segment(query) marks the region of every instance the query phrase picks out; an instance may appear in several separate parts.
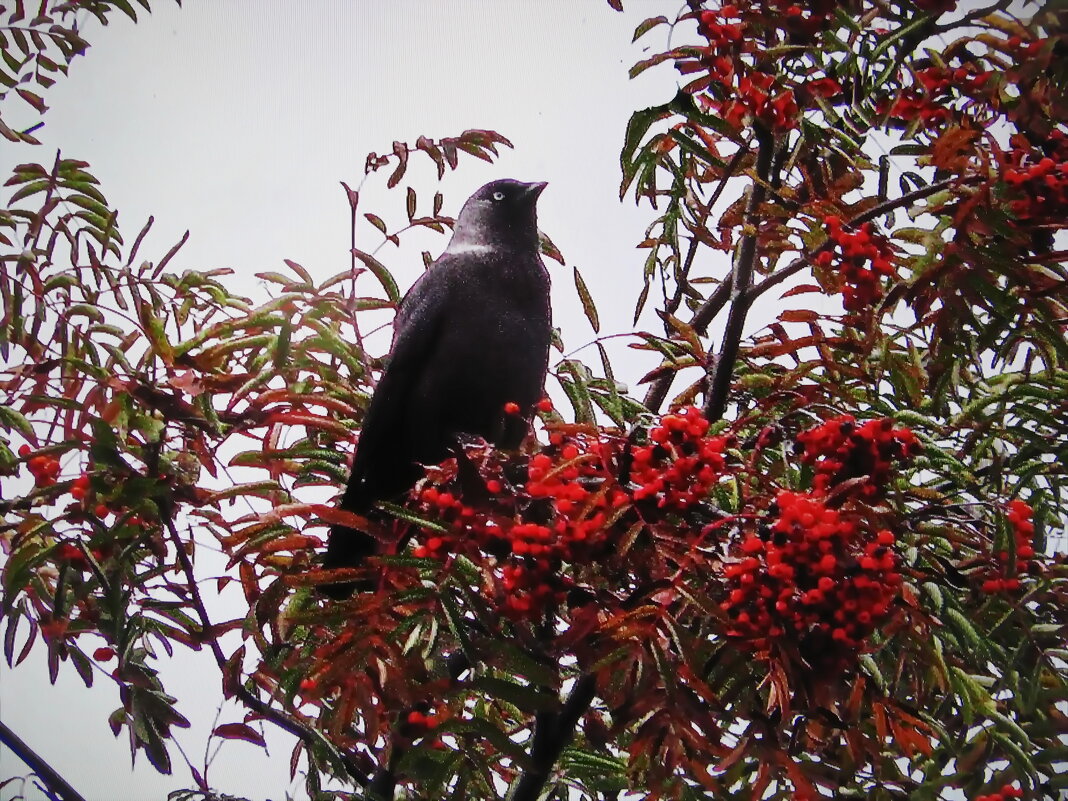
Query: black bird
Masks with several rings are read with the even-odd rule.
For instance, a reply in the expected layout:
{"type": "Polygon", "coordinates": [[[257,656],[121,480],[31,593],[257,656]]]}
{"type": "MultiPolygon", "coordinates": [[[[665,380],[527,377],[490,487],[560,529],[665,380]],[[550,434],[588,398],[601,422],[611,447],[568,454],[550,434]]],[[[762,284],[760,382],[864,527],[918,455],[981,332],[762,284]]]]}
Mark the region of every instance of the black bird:
{"type": "MultiPolygon", "coordinates": [[[[478,435],[502,448],[516,448],[526,435],[534,406],[543,394],[551,333],[550,278],[540,256],[535,204],[546,184],[503,179],[484,185],[462,207],[446,250],[413,285],[398,307],[390,356],[366,413],[348,484],[340,503],[342,509],[365,515],[378,500],[393,500],[409,489],[423,473],[420,465],[438,463],[446,457],[458,434],[478,435]],[[505,414],[506,403],[518,403],[520,414],[505,414]]],[[[324,568],[355,567],[377,550],[377,541],[367,533],[335,524],[330,531],[324,568]]],[[[355,587],[352,583],[321,586],[322,591],[334,597],[347,597],[355,587]]]]}

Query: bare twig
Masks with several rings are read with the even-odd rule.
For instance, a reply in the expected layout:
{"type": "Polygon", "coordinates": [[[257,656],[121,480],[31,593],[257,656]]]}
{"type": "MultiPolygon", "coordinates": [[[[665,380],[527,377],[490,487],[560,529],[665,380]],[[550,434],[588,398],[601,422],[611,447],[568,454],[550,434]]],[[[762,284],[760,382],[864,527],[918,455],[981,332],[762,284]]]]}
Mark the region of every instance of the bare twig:
{"type": "Polygon", "coordinates": [[[990,6],[977,9],[967,14],[958,20],[936,26],[933,30],[934,34],[957,30],[962,26],[970,24],[998,12],[1007,10],[1011,4],[1012,0],[1000,0],[990,6]]]}
{"type": "Polygon", "coordinates": [[[22,740],[7,725],[0,721],[0,742],[10,748],[18,758],[30,768],[33,772],[47,787],[49,791],[62,801],[85,801],[84,797],[80,794],[65,780],[39,755],[22,740]]]}

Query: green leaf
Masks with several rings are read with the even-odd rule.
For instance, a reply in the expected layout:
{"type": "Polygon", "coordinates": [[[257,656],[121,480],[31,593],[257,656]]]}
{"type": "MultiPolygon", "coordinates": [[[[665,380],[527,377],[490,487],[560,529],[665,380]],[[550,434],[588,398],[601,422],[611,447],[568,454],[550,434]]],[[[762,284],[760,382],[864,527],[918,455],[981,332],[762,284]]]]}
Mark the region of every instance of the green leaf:
{"type": "Polygon", "coordinates": [[[21,434],[28,439],[34,439],[34,433],[31,425],[29,421],[23,414],[8,406],[0,405],[0,424],[7,430],[15,429],[21,434]]]}
{"type": "Polygon", "coordinates": [[[593,404],[589,389],[589,371],[582,363],[576,360],[564,360],[556,374],[557,378],[568,397],[575,412],[575,421],[582,423],[595,423],[595,416],[593,404]],[[561,373],[566,373],[571,376],[571,381],[565,378],[561,373]]]}
{"type": "Polygon", "coordinates": [[[399,304],[401,297],[397,283],[387,268],[373,256],[354,248],[353,253],[376,277],[385,290],[390,301],[395,304],[399,304]]]}
{"type": "Polygon", "coordinates": [[[599,333],[600,324],[597,310],[588,288],[577,267],[574,267],[573,271],[575,286],[586,316],[589,321],[594,332],[599,333]]]}
{"type": "Polygon", "coordinates": [[[492,698],[500,699],[512,705],[525,712],[531,713],[551,710],[557,706],[558,700],[555,694],[531,685],[523,685],[507,680],[486,676],[477,676],[471,684],[472,688],[481,692],[492,698]]]}
{"type": "Polygon", "coordinates": [[[668,18],[662,15],[660,16],[647,18],[636,27],[633,35],[632,42],[636,41],[648,32],[659,25],[668,24],[668,18]]]}

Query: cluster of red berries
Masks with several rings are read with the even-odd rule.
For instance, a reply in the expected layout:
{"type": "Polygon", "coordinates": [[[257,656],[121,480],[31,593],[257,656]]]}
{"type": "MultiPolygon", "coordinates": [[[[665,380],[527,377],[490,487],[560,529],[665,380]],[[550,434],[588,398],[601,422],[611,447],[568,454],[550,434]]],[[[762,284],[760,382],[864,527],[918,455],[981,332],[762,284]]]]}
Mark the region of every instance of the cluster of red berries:
{"type": "Polygon", "coordinates": [[[893,547],[896,539],[891,531],[866,532],[862,525],[814,494],[780,491],[773,508],[777,518],[740,542],[738,558],[724,566],[728,597],[720,605],[731,618],[728,633],[746,642],[756,652],[768,649],[772,641],[785,636],[799,644],[808,661],[837,661],[845,653],[853,653],[887,618],[902,581],[893,547]]]}
{"type": "Polygon", "coordinates": [[[1010,553],[1005,549],[994,554],[997,566],[982,583],[983,593],[1015,592],[1020,586],[1019,575],[1030,571],[1033,566],[1031,561],[1035,554],[1033,543],[1034,534],[1033,511],[1032,507],[1023,501],[1016,499],[1008,503],[1006,515],[1011,527],[1015,548],[1015,562],[1010,561],[1010,553]]]}
{"type": "Polygon", "coordinates": [[[859,426],[853,415],[841,415],[797,435],[796,442],[801,451],[801,461],[814,467],[813,489],[818,493],[826,493],[833,487],[850,479],[866,476],[867,480],[858,484],[854,489],[856,493],[869,498],[877,496],[887,481],[895,461],[904,460],[914,456],[919,448],[919,442],[915,434],[907,427],[895,428],[890,418],[872,419],[859,426]]]}
{"type": "Polygon", "coordinates": [[[1068,135],[1060,129],[1054,129],[1043,144],[1041,150],[1032,146],[1023,136],[1014,136],[1011,141],[1013,148],[1008,152],[1002,175],[1004,182],[1011,187],[1012,198],[1008,206],[1017,219],[1031,225],[1058,223],[1063,219],[1063,210],[1068,204],[1068,135]]]}
{"type": "Polygon", "coordinates": [[[442,559],[451,554],[484,552],[498,556],[491,593],[498,597],[502,612],[516,620],[537,617],[550,603],[563,601],[566,585],[559,573],[560,564],[589,561],[605,545],[611,516],[621,507],[630,503],[630,495],[619,487],[607,465],[613,457],[613,448],[591,432],[576,431],[566,434],[554,430],[548,447],[527,462],[525,485],[519,490],[504,479],[501,463],[488,465],[485,488],[489,495],[488,503],[475,509],[441,486],[452,478],[445,472],[446,479],[421,489],[417,501],[423,511],[441,524],[441,528],[422,528],[418,535],[419,543],[413,550],[414,556],[442,559]]]}
{"type": "Polygon", "coordinates": [[[441,724],[441,716],[433,712],[428,714],[418,710],[412,710],[405,716],[405,722],[411,733],[415,735],[420,735],[434,730],[441,724]]]}
{"type": "Polygon", "coordinates": [[[1009,799],[1018,799],[1023,797],[1022,789],[1015,787],[1010,784],[1004,784],[999,791],[993,793],[977,796],[973,801],[1006,801],[1009,799]]]}
{"type": "Polygon", "coordinates": [[[635,501],[655,500],[659,508],[682,509],[706,499],[711,489],[719,480],[725,469],[725,452],[731,443],[731,438],[722,436],[708,436],[709,422],[700,410],[694,407],[687,407],[675,413],[664,416],[658,425],[649,430],[649,444],[633,448],[630,480],[639,486],[632,492],[635,501]]]}
{"type": "Polygon", "coordinates": [[[57,482],[61,469],[60,461],[49,455],[41,455],[31,456],[34,450],[27,444],[22,444],[18,450],[18,455],[23,458],[28,459],[27,466],[34,479],[36,488],[44,488],[54,486],[57,482]]]}
{"type": "Polygon", "coordinates": [[[846,231],[839,217],[832,215],[824,218],[829,238],[834,244],[833,249],[821,251],[816,258],[817,264],[825,269],[836,263],[844,284],[843,293],[843,305],[848,312],[856,312],[869,307],[882,296],[881,279],[896,276],[892,251],[882,237],[874,233],[870,222],[863,223],[856,231],[846,231]]]}
{"type": "MultiPolygon", "coordinates": [[[[799,109],[793,90],[781,87],[776,90],[774,76],[758,70],[749,71],[747,65],[737,57],[740,53],[752,50],[754,43],[745,39],[745,34],[750,23],[740,19],[742,13],[736,5],[726,5],[719,9],[702,12],[699,19],[699,31],[709,42],[707,52],[700,65],[708,70],[708,84],[717,84],[726,99],[722,100],[705,95],[699,96],[733,126],[740,127],[749,116],[758,119],[774,130],[790,130],[798,125],[799,109]]],[[[797,9],[800,16],[800,6],[790,6],[797,9]]]]}

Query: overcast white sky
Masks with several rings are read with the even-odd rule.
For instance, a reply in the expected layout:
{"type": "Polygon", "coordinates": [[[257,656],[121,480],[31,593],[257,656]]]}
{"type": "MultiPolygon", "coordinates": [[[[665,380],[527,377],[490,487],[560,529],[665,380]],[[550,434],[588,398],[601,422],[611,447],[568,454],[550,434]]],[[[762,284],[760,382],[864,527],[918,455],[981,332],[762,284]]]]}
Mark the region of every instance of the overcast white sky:
{"type": "MultiPolygon", "coordinates": [[[[448,2],[187,2],[184,10],[162,0],[135,25],[116,13],[109,28],[86,27],[92,48],[45,97],[50,106],[39,147],[0,147],[0,173],[23,161],[50,163],[56,150],[90,163],[130,239],[150,213],[157,221],[140,257],[156,260],[189,228],[191,236],[173,269],[232,267],[236,289],[255,296],[261,292],[254,272],[279,269],[288,257],[322,278],[348,267],[348,209],[338,181],[359,182],[367,151],[389,152],[391,141],[454,135],[469,127],[496,129],[516,144],[493,166],[471,159],[443,182],[450,214],[480,184],[499,176],[550,182],[539,204],[540,224],[568,258],[567,269],[552,263],[555,317],[570,350],[593,338],[573,291],[570,265],[581,268],[599,306],[603,334],[629,330],[644,252],[633,250],[652,215],[618,199],[618,153],[630,111],[670,99],[675,76],[656,70],[630,82],[626,70],[642,53],[629,43],[634,26],[648,15],[676,12],[670,5],[632,1],[626,14],[614,13],[603,0],[540,0],[536,3],[448,2]]],[[[105,717],[120,704],[113,683],[103,680],[87,691],[64,664],[57,686],[49,686],[41,649],[15,671],[0,664],[0,716],[90,800],[158,799],[193,782],[174,748],[175,776],[159,776],[142,756],[131,772],[127,741],[113,739],[105,717]]],[[[293,739],[267,728],[270,755],[245,742],[227,742],[208,777],[216,789],[254,799],[304,798],[300,783],[290,784],[287,770],[293,739]]],[[[194,726],[178,738],[197,764],[220,699],[218,674],[206,653],[181,653],[163,672],[164,682],[194,726]]],[[[388,246],[378,254],[406,288],[422,269],[417,247],[397,253],[388,246]]],[[[379,213],[403,208],[403,192],[384,193],[384,174],[368,182],[361,206],[379,213]]],[[[414,158],[407,182],[432,198],[435,177],[429,162],[414,158]]],[[[0,748],[0,780],[27,772],[10,752],[0,748]]],[[[631,362],[619,366],[620,378],[632,382],[648,366],[631,362]]],[[[437,254],[444,238],[421,245],[437,254]]],[[[241,719],[230,707],[219,722],[241,719]]],[[[647,37],[646,45],[663,45],[663,35],[647,37]]],[[[579,354],[596,362],[596,350],[579,354]]],[[[26,787],[29,800],[44,797],[26,787]]],[[[17,786],[0,792],[8,800],[17,786]]]]}

